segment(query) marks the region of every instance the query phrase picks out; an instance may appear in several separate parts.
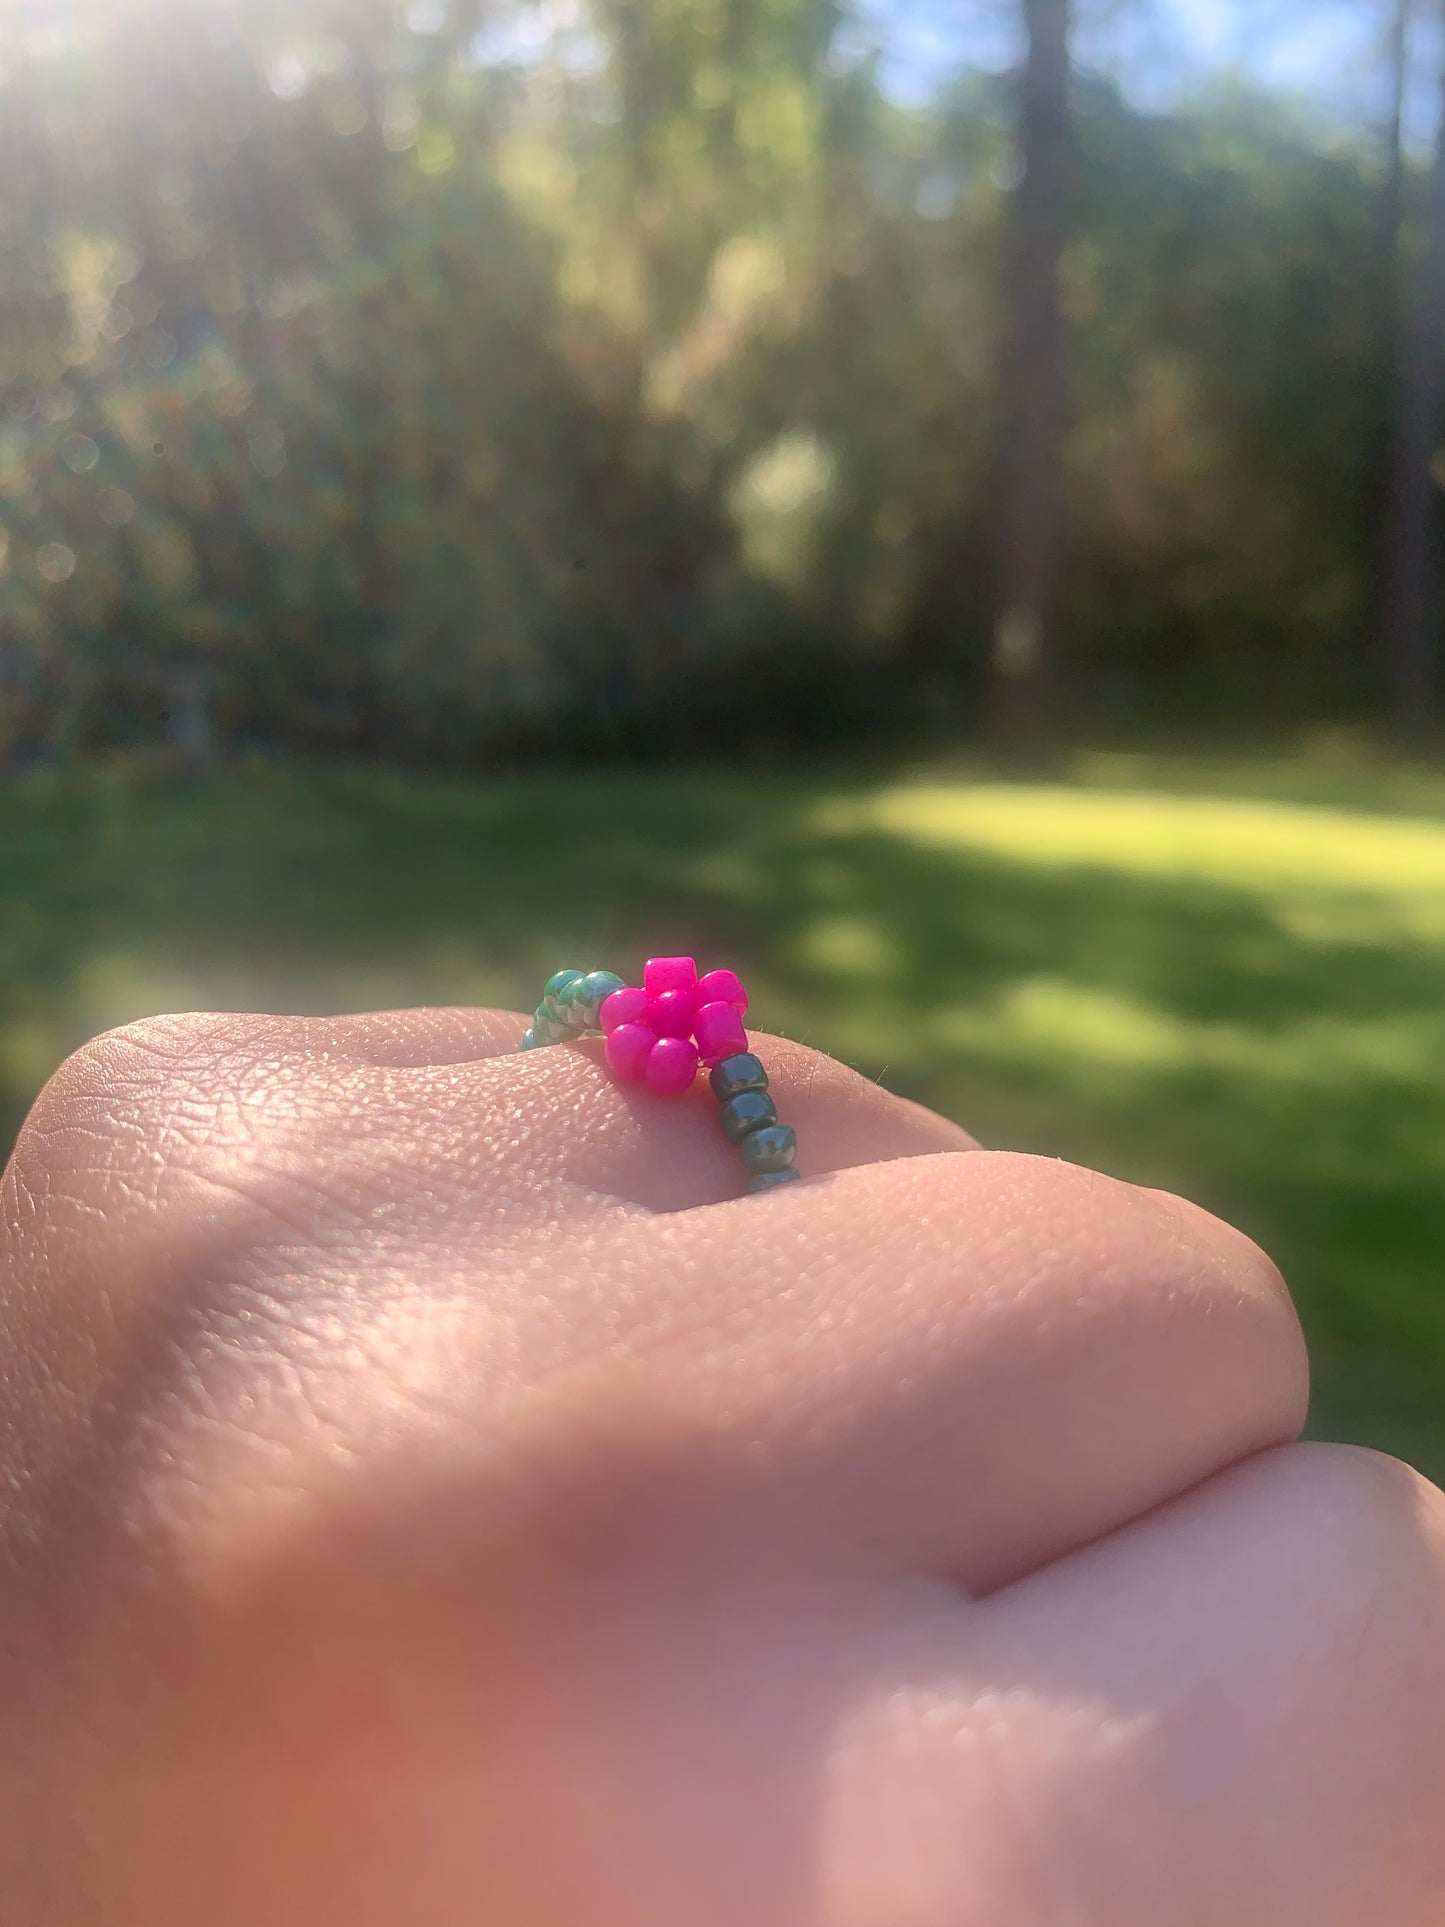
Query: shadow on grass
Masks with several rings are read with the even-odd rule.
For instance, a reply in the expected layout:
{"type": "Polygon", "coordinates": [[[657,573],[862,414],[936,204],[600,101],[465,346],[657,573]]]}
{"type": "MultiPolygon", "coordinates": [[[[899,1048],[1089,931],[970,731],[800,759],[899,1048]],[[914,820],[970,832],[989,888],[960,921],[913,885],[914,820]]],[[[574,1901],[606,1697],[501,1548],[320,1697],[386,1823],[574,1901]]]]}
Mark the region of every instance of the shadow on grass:
{"type": "Polygon", "coordinates": [[[1290,902],[1323,909],[1320,939],[1301,937],[1267,889],[1077,864],[1028,864],[972,847],[927,847],[879,830],[826,828],[825,785],[750,779],[616,775],[428,785],[368,774],[260,774],[185,791],[95,777],[32,783],[0,796],[0,1096],[8,1129],[63,1051],[104,1025],[178,1004],[321,1011],[398,1002],[489,1001],[529,1007],[548,972],[566,962],[633,968],[649,950],[686,948],[749,970],[759,1021],[835,1051],[890,1085],[960,1118],[986,1140],[1061,1155],[1186,1192],[1243,1224],[1278,1257],[1299,1297],[1316,1356],[1318,1428],[1398,1450],[1445,1474],[1445,1295],[1441,1289],[1440,1171],[1445,1154],[1445,941],[1389,939],[1370,892],[1299,885],[1290,902]]]}

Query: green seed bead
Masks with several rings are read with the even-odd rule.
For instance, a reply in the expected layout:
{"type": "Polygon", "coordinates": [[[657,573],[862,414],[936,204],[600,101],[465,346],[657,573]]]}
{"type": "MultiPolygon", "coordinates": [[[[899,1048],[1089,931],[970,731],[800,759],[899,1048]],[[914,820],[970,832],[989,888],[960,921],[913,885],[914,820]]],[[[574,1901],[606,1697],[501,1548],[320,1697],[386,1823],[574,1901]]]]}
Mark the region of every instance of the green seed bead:
{"type": "Polygon", "coordinates": [[[782,1124],[758,1127],[741,1141],[740,1150],[743,1161],[751,1172],[759,1174],[773,1174],[794,1164],[797,1146],[796,1133],[792,1127],[782,1124]]]}
{"type": "Polygon", "coordinates": [[[749,1193],[760,1193],[799,1180],[801,1175],[796,1166],[790,1165],[776,1170],[759,1172],[752,1176],[748,1187],[749,1193]]]}
{"type": "Polygon", "coordinates": [[[765,1091],[750,1089],[741,1092],[720,1106],[718,1116],[719,1126],[731,1142],[740,1143],[754,1130],[777,1123],[777,1112],[772,1100],[765,1091]]]}
{"type": "Polygon", "coordinates": [[[547,980],[542,999],[542,1007],[555,1017],[560,1013],[560,1000],[564,991],[572,984],[581,980],[585,973],[575,969],[566,969],[556,973],[547,980]]]}
{"type": "Polygon", "coordinates": [[[724,1103],[745,1091],[764,1090],[768,1087],[767,1073],[761,1061],[753,1054],[744,1052],[723,1059],[713,1070],[710,1077],[711,1088],[719,1101],[724,1103]]]}

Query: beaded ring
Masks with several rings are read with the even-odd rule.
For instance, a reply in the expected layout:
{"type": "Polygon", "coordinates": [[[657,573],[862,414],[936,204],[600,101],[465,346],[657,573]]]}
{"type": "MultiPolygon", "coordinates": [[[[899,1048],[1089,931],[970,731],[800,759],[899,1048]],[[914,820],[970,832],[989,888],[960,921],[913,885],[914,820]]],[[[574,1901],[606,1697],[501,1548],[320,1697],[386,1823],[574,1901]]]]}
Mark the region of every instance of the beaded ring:
{"type": "Polygon", "coordinates": [[[646,962],[642,987],[631,987],[611,971],[560,970],[548,980],[532,1026],[520,1040],[524,1050],[556,1044],[597,1031],[606,1038],[604,1057],[614,1078],[623,1085],[643,1086],[662,1096],[679,1096],[692,1088],[700,1066],[709,1068],[711,1088],[719,1103],[718,1122],[723,1135],[738,1148],[754,1193],[772,1189],[797,1180],[795,1131],[779,1122],[764,1066],[750,1050],[742,1020],[750,1001],[739,977],[729,969],[713,970],[700,977],[692,957],[663,957],[646,962]]]}

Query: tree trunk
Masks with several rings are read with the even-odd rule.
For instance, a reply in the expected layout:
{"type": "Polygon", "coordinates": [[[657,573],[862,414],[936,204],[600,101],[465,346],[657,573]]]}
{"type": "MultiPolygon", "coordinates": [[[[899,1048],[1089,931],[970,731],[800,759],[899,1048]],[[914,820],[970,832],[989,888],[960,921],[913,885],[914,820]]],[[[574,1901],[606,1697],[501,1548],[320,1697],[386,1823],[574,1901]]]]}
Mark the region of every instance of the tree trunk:
{"type": "Polygon", "coordinates": [[[1442,388],[1445,383],[1445,73],[1442,69],[1440,115],[1428,189],[1425,248],[1415,275],[1404,326],[1397,384],[1385,606],[1384,645],[1396,732],[1405,740],[1417,741],[1432,729],[1438,685],[1439,630],[1436,484],[1432,470],[1440,432],[1442,388]]]}
{"type": "Polygon", "coordinates": [[[1021,171],[1010,211],[1007,335],[1002,360],[1002,428],[997,576],[991,670],[992,720],[994,735],[1017,746],[1038,739],[1046,730],[1055,664],[1051,630],[1061,525],[1061,460],[1065,410],[1064,330],[1060,296],[1060,264],[1068,232],[1072,163],[1069,87],[1070,0],[1021,0],[1028,43],[1019,90],[1018,153],[1021,171]]]}
{"type": "Polygon", "coordinates": [[[185,772],[193,778],[212,769],[216,760],[216,744],[210,713],[210,697],[213,677],[198,663],[177,662],[163,671],[167,696],[167,737],[185,772]]]}
{"type": "Polygon", "coordinates": [[[1415,0],[1391,0],[1387,53],[1389,91],[1385,143],[1386,174],[1383,194],[1382,247],[1388,252],[1386,280],[1390,286],[1398,286],[1398,262],[1403,218],[1405,169],[1403,130],[1405,102],[1408,82],[1410,36],[1415,0]]]}
{"type": "Polygon", "coordinates": [[[1362,640],[1361,678],[1363,687],[1376,697],[1387,693],[1391,669],[1384,656],[1384,638],[1389,600],[1393,514],[1396,398],[1405,357],[1405,307],[1402,284],[1407,169],[1404,140],[1404,115],[1410,71],[1410,39],[1416,0],[1381,0],[1384,24],[1382,51],[1388,100],[1380,141],[1382,176],[1378,210],[1374,272],[1374,351],[1369,379],[1369,446],[1361,475],[1361,510],[1363,537],[1370,561],[1366,630],[1362,640]]]}

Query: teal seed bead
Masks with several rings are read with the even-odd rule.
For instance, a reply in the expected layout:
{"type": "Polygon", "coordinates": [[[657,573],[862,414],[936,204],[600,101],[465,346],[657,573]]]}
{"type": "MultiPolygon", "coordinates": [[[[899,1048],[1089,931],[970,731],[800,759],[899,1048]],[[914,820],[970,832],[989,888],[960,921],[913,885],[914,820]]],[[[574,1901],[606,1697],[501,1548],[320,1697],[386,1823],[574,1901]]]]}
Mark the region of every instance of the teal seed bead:
{"type": "Polygon", "coordinates": [[[724,1103],[745,1091],[766,1090],[768,1083],[767,1073],[762,1063],[754,1054],[744,1052],[723,1059],[711,1072],[710,1083],[715,1096],[724,1103]]]}
{"type": "Polygon", "coordinates": [[[742,1091],[721,1105],[718,1115],[719,1125],[725,1135],[734,1143],[741,1143],[756,1129],[777,1124],[777,1111],[770,1097],[762,1090],[748,1089],[742,1091]]]}
{"type": "Polygon", "coordinates": [[[576,1031],[588,1028],[595,1015],[595,1005],[589,1005],[587,989],[587,978],[581,974],[566,984],[556,996],[555,1005],[559,1021],[571,1030],[576,1031]]]}
{"type": "Polygon", "coordinates": [[[538,1045],[549,1045],[557,1042],[567,1035],[565,1028],[553,1015],[544,1003],[539,1006],[535,1014],[534,1023],[535,1038],[538,1045]]]}
{"type": "Polygon", "coordinates": [[[743,1161],[751,1173],[774,1174],[793,1165],[797,1146],[796,1134],[792,1126],[775,1124],[761,1127],[749,1133],[741,1142],[740,1150],[743,1161]]]}
{"type": "Polygon", "coordinates": [[[560,1013],[562,994],[573,984],[581,980],[586,975],[582,971],[574,969],[563,969],[549,978],[545,987],[542,1000],[542,1007],[555,1017],[560,1013]]]}
{"type": "Polygon", "coordinates": [[[537,1040],[533,1028],[528,1028],[521,1039],[521,1049],[525,1051],[537,1048],[537,1040]]]}
{"type": "Polygon", "coordinates": [[[614,972],[603,970],[589,972],[578,992],[587,1014],[586,1020],[589,1027],[596,1027],[600,1005],[615,991],[625,987],[624,980],[614,972]]]}
{"type": "Polygon", "coordinates": [[[757,1193],[770,1190],[800,1180],[801,1174],[793,1164],[775,1170],[758,1172],[752,1176],[748,1187],[749,1193],[757,1193]]]}

